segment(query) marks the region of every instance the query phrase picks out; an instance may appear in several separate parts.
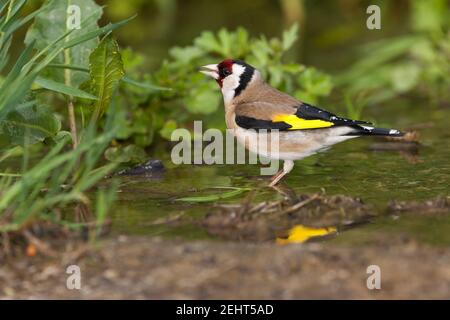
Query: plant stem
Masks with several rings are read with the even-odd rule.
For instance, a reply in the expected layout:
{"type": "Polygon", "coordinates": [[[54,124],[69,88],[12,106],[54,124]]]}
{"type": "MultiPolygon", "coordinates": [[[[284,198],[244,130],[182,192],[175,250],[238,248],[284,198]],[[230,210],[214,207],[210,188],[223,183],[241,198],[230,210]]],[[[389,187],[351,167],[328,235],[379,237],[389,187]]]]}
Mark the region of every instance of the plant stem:
{"type": "Polygon", "coordinates": [[[69,98],[68,107],[68,112],[69,118],[70,128],[73,144],[73,149],[76,149],[78,145],[78,137],[77,133],[76,120],[74,107],[72,98],[69,98]]]}
{"type": "Polygon", "coordinates": [[[6,173],[0,173],[0,177],[21,177],[22,175],[22,174],[6,173]]]}
{"type": "Polygon", "coordinates": [[[306,23],[306,13],[304,0],[280,0],[281,7],[283,14],[283,18],[285,26],[288,27],[295,23],[299,23],[299,35],[298,39],[294,44],[291,50],[285,54],[289,57],[296,57],[297,59],[301,58],[303,45],[302,46],[305,23],[306,23]]]}
{"type": "MultiPolygon", "coordinates": [[[[74,150],[78,145],[78,137],[76,123],[75,108],[74,110],[73,97],[69,95],[68,104],[68,113],[70,130],[72,138],[73,143],[72,145],[74,150]]],[[[69,69],[65,69],[64,72],[64,76],[65,84],[69,86],[71,86],[71,72],[69,69]]],[[[70,54],[69,50],[71,49],[67,49],[65,50],[64,51],[64,57],[65,63],[69,63],[70,65],[70,54]]]]}
{"type": "MultiPolygon", "coordinates": [[[[73,97],[69,95],[68,106],[68,112],[70,129],[73,143],[72,145],[74,150],[75,149],[76,149],[78,145],[78,137],[76,123],[75,108],[74,110],[73,97]]],[[[71,86],[71,70],[69,69],[65,69],[64,72],[64,77],[65,83],[66,85],[71,86]]],[[[64,63],[68,65],[71,65],[70,49],[65,49],[64,52],[64,63]]],[[[69,39],[69,35],[65,40],[67,42],[69,39]]],[[[70,2],[69,0],[69,4],[70,6],[70,2]]]]}

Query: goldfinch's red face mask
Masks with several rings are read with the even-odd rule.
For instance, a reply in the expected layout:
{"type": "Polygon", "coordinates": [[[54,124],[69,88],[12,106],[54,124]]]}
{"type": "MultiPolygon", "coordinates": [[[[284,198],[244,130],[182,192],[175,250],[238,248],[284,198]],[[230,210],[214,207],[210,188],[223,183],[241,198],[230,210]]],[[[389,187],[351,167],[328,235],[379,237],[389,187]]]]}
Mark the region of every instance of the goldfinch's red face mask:
{"type": "Polygon", "coordinates": [[[220,87],[222,87],[224,79],[229,76],[232,75],[233,71],[233,67],[234,61],[231,59],[227,59],[218,64],[213,64],[202,66],[200,72],[212,77],[216,80],[220,87]]]}
{"type": "Polygon", "coordinates": [[[256,71],[251,65],[239,60],[226,59],[218,64],[212,64],[201,67],[200,71],[205,74],[215,79],[221,88],[225,101],[229,101],[242,93],[251,81],[256,71]]]}

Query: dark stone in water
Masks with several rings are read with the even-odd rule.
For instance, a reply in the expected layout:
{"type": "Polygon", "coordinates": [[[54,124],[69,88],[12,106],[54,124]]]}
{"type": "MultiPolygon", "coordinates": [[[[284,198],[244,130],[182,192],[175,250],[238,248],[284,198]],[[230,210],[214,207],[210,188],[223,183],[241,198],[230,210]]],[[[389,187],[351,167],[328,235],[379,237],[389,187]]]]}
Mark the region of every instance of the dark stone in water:
{"type": "Polygon", "coordinates": [[[125,176],[129,175],[136,176],[150,176],[163,173],[165,170],[165,168],[161,160],[155,160],[151,159],[143,163],[130,168],[127,168],[116,173],[115,175],[120,175],[125,176]]]}

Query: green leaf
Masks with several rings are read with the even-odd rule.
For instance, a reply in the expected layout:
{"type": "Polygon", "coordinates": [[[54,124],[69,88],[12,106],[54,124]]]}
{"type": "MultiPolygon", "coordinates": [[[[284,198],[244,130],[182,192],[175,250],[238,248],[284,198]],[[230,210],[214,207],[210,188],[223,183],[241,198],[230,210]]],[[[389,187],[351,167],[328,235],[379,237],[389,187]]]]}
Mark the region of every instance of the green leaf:
{"type": "Polygon", "coordinates": [[[216,84],[211,81],[209,81],[195,87],[189,92],[188,96],[184,98],[184,102],[189,112],[199,114],[210,114],[216,111],[219,104],[220,97],[217,92],[216,84]]]}
{"type": "Polygon", "coordinates": [[[139,147],[135,145],[129,145],[125,147],[112,147],[108,148],[105,152],[105,158],[111,162],[128,163],[141,163],[146,160],[147,156],[143,148],[139,147]]]}
{"type": "Polygon", "coordinates": [[[266,39],[263,38],[256,41],[252,44],[252,53],[253,55],[256,59],[257,64],[261,66],[266,66],[268,65],[270,60],[272,59],[270,57],[273,53],[273,51],[269,45],[266,39]]]}
{"type": "Polygon", "coordinates": [[[169,54],[177,61],[175,62],[183,65],[188,64],[193,60],[202,56],[204,52],[200,48],[192,46],[191,46],[183,48],[179,47],[174,47],[170,49],[169,54]]]}
{"type": "MultiPolygon", "coordinates": [[[[2,151],[2,153],[0,157],[0,163],[9,158],[14,157],[18,157],[23,155],[23,148],[20,146],[15,146],[2,151]]],[[[2,145],[1,141],[0,143],[0,147],[2,145]]]]}
{"type": "Polygon", "coordinates": [[[122,49],[121,52],[123,62],[125,70],[127,70],[127,73],[132,72],[138,72],[144,64],[145,62],[145,56],[142,54],[135,51],[128,47],[129,48],[122,49]]]}
{"type": "Polygon", "coordinates": [[[272,65],[268,67],[269,76],[270,78],[269,80],[271,85],[277,87],[279,87],[281,84],[283,80],[283,71],[281,65],[272,65]]]}
{"type": "Polygon", "coordinates": [[[294,44],[298,37],[298,24],[293,24],[290,29],[283,32],[282,37],[282,47],[284,51],[286,51],[291,48],[293,44],[294,44]]]}
{"type": "Polygon", "coordinates": [[[418,31],[428,31],[430,32],[443,30],[444,27],[449,25],[449,6],[447,0],[434,0],[420,1],[412,1],[411,18],[411,24],[413,28],[418,31]]]}
{"type": "Polygon", "coordinates": [[[327,96],[331,91],[333,86],[330,76],[313,68],[307,68],[299,75],[297,80],[299,85],[304,89],[304,91],[313,96],[327,96]]]}
{"type": "Polygon", "coordinates": [[[300,100],[309,103],[316,104],[318,103],[317,98],[318,97],[304,90],[296,90],[294,94],[295,97],[300,100]]]}
{"type": "Polygon", "coordinates": [[[221,45],[218,41],[213,33],[209,31],[203,31],[199,37],[195,39],[194,44],[198,47],[206,51],[218,53],[222,53],[222,49],[221,45]]]}
{"type": "Polygon", "coordinates": [[[396,66],[392,68],[391,73],[391,82],[394,90],[398,92],[406,92],[414,88],[418,84],[420,75],[420,67],[415,64],[410,63],[408,64],[401,64],[396,66]]]}
{"type": "Polygon", "coordinates": [[[90,81],[91,91],[98,99],[95,105],[95,111],[96,116],[101,116],[107,109],[111,101],[112,96],[119,82],[124,77],[124,72],[123,65],[117,42],[113,39],[110,34],[103,39],[89,57],[90,67],[90,81]]]}
{"type": "MultiPolygon", "coordinates": [[[[102,8],[96,4],[94,0],[47,0],[45,8],[36,17],[33,25],[28,31],[25,39],[25,43],[37,42],[35,46],[40,51],[67,32],[68,6],[73,5],[79,6],[81,10],[81,22],[80,29],[76,29],[68,36],[64,40],[65,44],[70,44],[72,40],[98,30],[97,22],[102,15],[102,8]]],[[[96,47],[98,40],[96,36],[65,50],[54,59],[53,63],[57,63],[72,64],[87,67],[89,53],[96,47]]],[[[67,85],[78,87],[80,84],[88,79],[88,75],[82,72],[68,70],[50,69],[46,69],[42,75],[47,78],[59,82],[63,82],[67,85]]]]}
{"type": "Polygon", "coordinates": [[[362,58],[360,59],[346,71],[335,76],[334,79],[336,85],[342,85],[359,86],[360,78],[370,76],[379,69],[387,65],[391,61],[400,57],[409,51],[421,38],[414,34],[405,36],[380,40],[371,42],[363,46],[360,53],[362,58]]]}
{"type": "Polygon", "coordinates": [[[150,91],[168,91],[172,90],[171,88],[163,87],[155,85],[150,83],[137,81],[130,78],[126,76],[125,75],[122,79],[123,82],[130,85],[136,86],[136,87],[150,91]]]}
{"type": "Polygon", "coordinates": [[[220,29],[218,33],[218,38],[220,42],[221,52],[223,56],[231,56],[231,49],[235,38],[233,34],[229,32],[225,29],[220,29]]]}
{"type": "Polygon", "coordinates": [[[3,11],[8,7],[8,12],[2,15],[0,19],[0,71],[6,65],[9,59],[8,51],[10,47],[12,40],[13,34],[24,25],[33,19],[41,10],[42,12],[43,7],[33,12],[22,18],[18,18],[22,15],[20,12],[25,3],[25,1],[18,2],[4,1],[3,6],[1,9],[3,11]]]}
{"type": "Polygon", "coordinates": [[[176,129],[177,129],[177,124],[175,120],[167,120],[163,127],[159,132],[162,137],[168,140],[170,140],[172,132],[176,129]]]}
{"type": "Polygon", "coordinates": [[[102,27],[73,38],[65,43],[65,48],[71,48],[78,45],[79,44],[94,38],[101,35],[106,34],[126,24],[130,21],[136,17],[136,15],[134,15],[134,16],[116,23],[110,23],[102,27]]]}
{"type": "Polygon", "coordinates": [[[305,66],[299,64],[293,63],[289,64],[285,64],[281,66],[283,71],[287,73],[293,74],[297,74],[305,69],[305,66]]]}
{"type": "MultiPolygon", "coordinates": [[[[199,50],[197,53],[204,56],[204,52],[218,54],[223,57],[227,57],[244,58],[249,50],[249,44],[248,33],[244,28],[240,27],[235,31],[233,32],[223,28],[218,31],[217,35],[209,31],[202,32],[201,35],[194,40],[194,46],[191,47],[191,52],[197,52],[194,50],[199,50]]],[[[179,48],[183,50],[187,48],[179,48]]],[[[179,50],[180,53],[183,52],[179,50]]]]}
{"type": "Polygon", "coordinates": [[[64,64],[52,63],[48,65],[49,68],[53,68],[68,69],[77,71],[81,71],[87,73],[89,73],[89,68],[87,67],[78,66],[74,65],[64,64]]]}
{"type": "Polygon", "coordinates": [[[36,84],[46,89],[50,90],[70,96],[93,100],[97,100],[97,97],[89,93],[79,89],[65,85],[65,84],[61,83],[48,79],[43,78],[41,77],[37,77],[35,81],[36,84]]]}
{"type": "MultiPolygon", "coordinates": [[[[127,76],[122,77],[122,82],[143,89],[150,91],[169,91],[173,89],[171,88],[164,87],[156,85],[155,85],[151,83],[140,81],[135,80],[127,76]]],[[[88,73],[89,72],[89,68],[85,68],[80,66],[73,65],[57,64],[49,64],[48,68],[54,68],[69,69],[77,71],[80,71],[88,73]]],[[[126,69],[128,72],[128,68],[123,68],[126,69]]]]}
{"type": "Polygon", "coordinates": [[[6,141],[10,144],[18,145],[31,144],[43,140],[48,137],[53,137],[57,134],[61,127],[61,123],[47,107],[26,104],[25,105],[18,107],[7,115],[4,120],[0,120],[0,141],[6,141]]]}
{"type": "Polygon", "coordinates": [[[244,56],[248,53],[249,49],[249,44],[250,44],[249,40],[249,36],[247,30],[241,27],[239,27],[236,32],[235,35],[235,44],[233,45],[233,49],[238,50],[236,53],[236,57],[240,58],[244,58],[244,56]]]}
{"type": "Polygon", "coordinates": [[[241,188],[229,187],[225,188],[225,187],[219,189],[231,189],[231,190],[227,192],[223,192],[216,194],[200,196],[189,197],[185,197],[176,199],[177,201],[190,202],[212,202],[224,199],[230,198],[251,190],[250,188],[241,188]]]}

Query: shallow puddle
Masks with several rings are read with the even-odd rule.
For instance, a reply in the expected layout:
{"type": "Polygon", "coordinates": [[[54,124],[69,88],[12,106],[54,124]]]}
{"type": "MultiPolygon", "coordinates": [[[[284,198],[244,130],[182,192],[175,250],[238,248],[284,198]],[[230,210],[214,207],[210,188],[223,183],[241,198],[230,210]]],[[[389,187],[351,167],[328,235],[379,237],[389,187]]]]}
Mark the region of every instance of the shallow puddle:
{"type": "MultiPolygon", "coordinates": [[[[412,213],[398,215],[385,213],[390,200],[414,200],[423,201],[439,196],[449,196],[450,157],[448,121],[450,110],[444,109],[433,111],[415,108],[413,112],[407,105],[397,106],[389,110],[381,107],[367,110],[373,113],[363,118],[376,119],[379,125],[397,123],[396,127],[416,129],[420,135],[420,145],[418,150],[403,148],[398,151],[374,151],[383,149],[383,139],[362,138],[337,145],[328,151],[297,162],[295,167],[281,186],[283,193],[267,187],[269,177],[259,176],[259,165],[192,165],[172,166],[169,159],[162,159],[168,170],[159,178],[125,177],[121,183],[119,197],[112,216],[112,231],[116,234],[138,234],[151,236],[180,237],[185,239],[220,238],[209,230],[201,223],[206,215],[217,211],[218,206],[223,205],[238,207],[250,201],[255,206],[264,201],[282,201],[288,194],[297,196],[317,194],[342,195],[362,199],[363,203],[373,207],[377,217],[372,214],[349,230],[345,229],[325,238],[334,241],[355,244],[367,242],[384,233],[405,234],[418,240],[434,244],[450,244],[450,217],[444,213],[440,215],[412,213]],[[232,197],[209,202],[176,201],[180,198],[219,195],[229,191],[231,187],[251,189],[239,192],[232,197]]],[[[336,214],[332,226],[346,225],[347,216],[336,214]]],[[[318,227],[314,219],[310,219],[304,227],[318,227]]],[[[278,236],[274,232],[273,240],[278,236]]]]}

